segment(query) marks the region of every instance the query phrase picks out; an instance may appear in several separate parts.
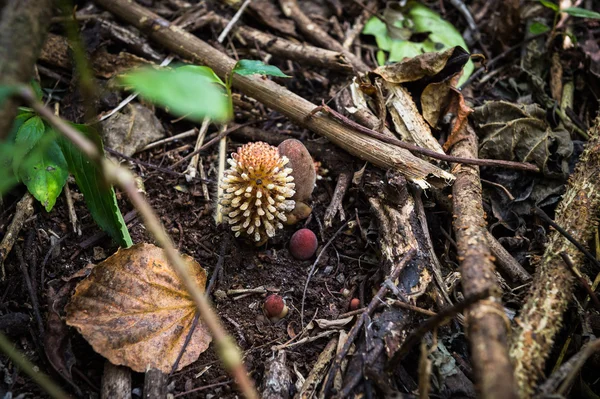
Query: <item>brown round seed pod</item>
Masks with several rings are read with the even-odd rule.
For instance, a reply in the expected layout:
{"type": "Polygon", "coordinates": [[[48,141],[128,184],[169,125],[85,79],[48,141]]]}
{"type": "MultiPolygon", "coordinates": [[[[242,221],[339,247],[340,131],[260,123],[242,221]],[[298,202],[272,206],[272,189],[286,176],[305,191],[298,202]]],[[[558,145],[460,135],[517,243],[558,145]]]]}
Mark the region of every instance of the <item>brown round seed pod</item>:
{"type": "Polygon", "coordinates": [[[311,196],[315,186],[316,180],[316,173],[313,160],[310,154],[304,145],[299,140],[293,139],[288,139],[279,144],[278,149],[280,154],[287,157],[290,161],[288,166],[292,169],[292,175],[294,179],[296,194],[291,198],[297,201],[302,201],[306,202],[311,196]]]}
{"type": "Polygon", "coordinates": [[[222,206],[222,212],[236,237],[241,236],[246,236],[256,243],[263,243],[269,238],[273,237],[277,229],[283,228],[282,222],[287,220],[286,214],[293,210],[296,202],[290,198],[295,194],[293,180],[292,169],[286,166],[289,162],[288,158],[279,154],[277,148],[263,142],[247,143],[235,152],[228,161],[230,167],[225,171],[221,186],[223,194],[219,201],[222,206]]]}

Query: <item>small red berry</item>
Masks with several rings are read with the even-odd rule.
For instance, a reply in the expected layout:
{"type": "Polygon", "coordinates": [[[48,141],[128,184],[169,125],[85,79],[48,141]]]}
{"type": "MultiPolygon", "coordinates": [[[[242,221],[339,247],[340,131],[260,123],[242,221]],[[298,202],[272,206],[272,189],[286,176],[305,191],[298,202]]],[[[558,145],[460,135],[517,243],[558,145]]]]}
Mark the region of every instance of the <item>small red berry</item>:
{"type": "Polygon", "coordinates": [[[294,258],[301,260],[306,260],[311,258],[315,253],[317,249],[318,245],[318,241],[316,235],[309,229],[304,228],[297,231],[292,235],[289,248],[291,253],[294,258]]]}
{"type": "Polygon", "coordinates": [[[357,298],[353,298],[350,302],[349,309],[350,311],[357,310],[360,306],[360,300],[357,298]]]}
{"type": "Polygon", "coordinates": [[[276,321],[286,316],[288,312],[288,309],[282,297],[276,294],[272,294],[266,298],[263,307],[263,311],[266,317],[272,321],[276,321]]]}

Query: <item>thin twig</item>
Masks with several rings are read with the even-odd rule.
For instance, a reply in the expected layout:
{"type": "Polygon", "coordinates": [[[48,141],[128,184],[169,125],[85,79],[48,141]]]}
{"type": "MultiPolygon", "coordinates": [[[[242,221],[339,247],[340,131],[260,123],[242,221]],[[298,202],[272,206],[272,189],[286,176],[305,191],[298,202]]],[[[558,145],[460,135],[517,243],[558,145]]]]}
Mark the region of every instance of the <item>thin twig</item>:
{"type": "Polygon", "coordinates": [[[576,247],[600,270],[600,262],[580,243],[569,233],[563,228],[551,219],[541,208],[535,207],[533,209],[536,215],[540,217],[551,226],[555,229],[576,247]]]}
{"type": "Polygon", "coordinates": [[[591,298],[595,308],[600,311],[600,301],[594,292],[585,279],[581,274],[576,268],[571,259],[567,253],[563,251],[560,255],[571,272],[576,276],[580,283],[587,292],[591,298]]]}
{"type": "Polygon", "coordinates": [[[240,18],[244,11],[247,7],[250,4],[251,0],[245,0],[236,13],[223,30],[219,36],[217,40],[220,43],[222,43],[227,35],[240,18]]]}
{"type": "Polygon", "coordinates": [[[501,167],[539,173],[540,169],[535,165],[527,163],[510,161],[488,159],[470,158],[464,158],[452,156],[414,145],[397,139],[368,128],[357,123],[332,109],[323,103],[323,104],[315,108],[308,117],[309,118],[320,111],[328,114],[338,121],[351,127],[362,133],[379,140],[405,149],[411,151],[437,159],[449,162],[483,166],[501,167]]]}
{"type": "Polygon", "coordinates": [[[66,399],[71,397],[66,393],[45,374],[39,371],[39,368],[33,364],[22,354],[18,351],[2,332],[0,332],[0,350],[10,358],[14,364],[18,366],[22,370],[51,397],[57,399],[66,399]]]}

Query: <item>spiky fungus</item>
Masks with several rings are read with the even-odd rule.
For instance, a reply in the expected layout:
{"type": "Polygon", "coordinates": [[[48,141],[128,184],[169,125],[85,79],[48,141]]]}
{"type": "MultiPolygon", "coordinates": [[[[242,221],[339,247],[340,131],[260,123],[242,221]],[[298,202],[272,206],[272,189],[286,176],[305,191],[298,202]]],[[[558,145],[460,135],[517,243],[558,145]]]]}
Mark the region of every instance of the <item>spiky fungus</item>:
{"type": "Polygon", "coordinates": [[[286,156],[281,156],[277,148],[263,142],[256,142],[247,144],[239,148],[228,160],[230,167],[225,171],[221,186],[223,193],[220,203],[222,207],[221,211],[237,237],[241,235],[246,236],[258,244],[262,243],[274,236],[277,229],[283,228],[282,222],[287,220],[286,214],[294,209],[295,201],[290,199],[295,193],[294,179],[291,175],[293,169],[284,167],[290,162],[286,156]]]}

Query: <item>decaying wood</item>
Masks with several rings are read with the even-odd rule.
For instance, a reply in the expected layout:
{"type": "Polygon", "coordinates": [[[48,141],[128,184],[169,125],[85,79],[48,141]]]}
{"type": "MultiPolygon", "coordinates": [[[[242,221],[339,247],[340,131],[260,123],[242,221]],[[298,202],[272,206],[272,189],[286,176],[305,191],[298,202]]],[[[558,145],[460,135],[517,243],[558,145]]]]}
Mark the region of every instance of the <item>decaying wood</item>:
{"type": "Polygon", "coordinates": [[[167,375],[155,368],[151,368],[146,371],[144,381],[144,399],[162,399],[166,398],[167,392],[167,375]]]}
{"type": "Polygon", "coordinates": [[[268,361],[264,378],[264,387],[262,393],[262,399],[287,399],[291,396],[289,393],[293,385],[291,373],[286,364],[286,352],[282,350],[273,354],[273,358],[268,361]]]}
{"type": "MultiPolygon", "coordinates": [[[[52,0],[5,0],[0,2],[0,85],[27,84],[32,77],[35,63],[38,57],[52,14],[52,0]]],[[[17,111],[17,102],[13,99],[7,99],[0,106],[0,139],[7,137],[17,111]]]]}
{"type": "Polygon", "coordinates": [[[102,378],[101,395],[101,399],[129,399],[132,397],[131,376],[131,370],[122,366],[115,366],[106,359],[104,367],[104,372],[102,378]]]}
{"type": "MultiPolygon", "coordinates": [[[[236,73],[233,77],[233,86],[249,96],[286,116],[295,123],[329,139],[333,143],[350,153],[385,169],[392,168],[398,170],[407,178],[424,188],[428,188],[430,179],[451,180],[452,176],[448,173],[406,151],[359,133],[325,115],[318,115],[308,118],[315,105],[274,82],[261,76],[242,76],[236,73]]],[[[95,2],[148,34],[151,38],[175,53],[194,62],[211,67],[220,78],[225,78],[234,67],[235,61],[191,34],[172,24],[136,3],[123,0],[95,0],[95,2]]]]}
{"type": "Polygon", "coordinates": [[[33,203],[34,199],[32,195],[27,192],[17,204],[15,214],[0,244],[0,281],[5,280],[5,273],[4,262],[7,256],[13,247],[26,220],[33,215],[34,211],[33,203]]]}
{"type": "MultiPolygon", "coordinates": [[[[552,231],[543,256],[539,259],[528,299],[524,305],[517,320],[517,328],[511,346],[511,356],[515,364],[515,374],[522,397],[530,397],[538,379],[543,373],[545,361],[549,354],[553,344],[555,335],[561,327],[563,314],[571,298],[575,278],[565,265],[559,253],[566,252],[576,266],[580,266],[584,260],[584,255],[576,247],[557,231],[552,231]]],[[[564,229],[576,240],[584,245],[592,238],[597,225],[600,208],[600,116],[589,132],[590,138],[575,170],[568,182],[565,194],[556,211],[555,222],[564,229]]]]}
{"type": "Polygon", "coordinates": [[[299,392],[293,397],[296,399],[305,399],[312,398],[315,394],[320,383],[325,377],[327,373],[327,367],[336,354],[336,349],[338,341],[338,337],[337,336],[330,339],[330,340],[317,359],[303,385],[299,392]]]}
{"type": "MultiPolygon", "coordinates": [[[[494,266],[485,234],[486,226],[482,204],[481,187],[478,167],[456,163],[453,169],[456,179],[453,190],[454,229],[457,242],[462,284],[465,296],[470,297],[485,291],[490,293],[488,299],[473,304],[466,314],[468,326],[467,332],[470,343],[472,359],[479,393],[483,398],[517,398],[516,386],[514,382],[513,369],[508,354],[508,323],[500,299],[500,291],[494,271],[494,266]]],[[[478,139],[470,124],[465,124],[465,139],[454,145],[451,155],[463,157],[477,158],[478,139]]]]}

